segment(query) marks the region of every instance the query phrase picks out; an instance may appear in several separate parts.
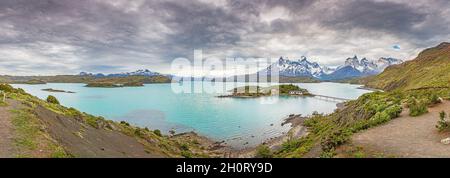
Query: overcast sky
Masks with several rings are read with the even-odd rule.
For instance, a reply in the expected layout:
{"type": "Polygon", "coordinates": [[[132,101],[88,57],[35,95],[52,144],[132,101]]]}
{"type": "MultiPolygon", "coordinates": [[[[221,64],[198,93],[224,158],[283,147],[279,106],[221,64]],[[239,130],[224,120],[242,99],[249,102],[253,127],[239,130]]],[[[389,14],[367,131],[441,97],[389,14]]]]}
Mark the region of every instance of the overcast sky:
{"type": "Polygon", "coordinates": [[[392,57],[408,60],[413,58],[423,49],[450,40],[450,1],[446,0],[265,0],[247,0],[243,1],[227,0],[81,0],[0,0],[0,74],[20,75],[75,74],[81,71],[110,73],[129,71],[146,68],[164,73],[170,73],[170,62],[177,57],[192,58],[194,49],[202,49],[204,54],[224,59],[228,57],[272,57],[287,56],[292,59],[306,56],[312,61],[331,66],[341,64],[348,57],[355,55],[372,59],[383,57],[392,57]]]}

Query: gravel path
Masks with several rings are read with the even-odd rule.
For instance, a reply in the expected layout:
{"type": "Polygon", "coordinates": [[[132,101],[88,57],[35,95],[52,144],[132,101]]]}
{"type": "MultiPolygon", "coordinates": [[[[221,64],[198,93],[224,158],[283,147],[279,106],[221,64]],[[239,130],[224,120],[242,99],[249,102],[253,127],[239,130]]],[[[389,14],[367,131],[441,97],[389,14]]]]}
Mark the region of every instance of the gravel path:
{"type": "Polygon", "coordinates": [[[394,156],[399,157],[450,157],[450,145],[445,145],[439,142],[443,139],[450,137],[450,133],[439,133],[435,127],[439,118],[439,112],[444,111],[450,114],[450,101],[445,101],[429,109],[429,113],[423,115],[418,117],[411,117],[407,114],[410,112],[406,109],[404,110],[399,118],[395,119],[384,125],[378,127],[372,128],[368,130],[354,135],[351,144],[358,147],[362,147],[363,149],[394,156]]]}

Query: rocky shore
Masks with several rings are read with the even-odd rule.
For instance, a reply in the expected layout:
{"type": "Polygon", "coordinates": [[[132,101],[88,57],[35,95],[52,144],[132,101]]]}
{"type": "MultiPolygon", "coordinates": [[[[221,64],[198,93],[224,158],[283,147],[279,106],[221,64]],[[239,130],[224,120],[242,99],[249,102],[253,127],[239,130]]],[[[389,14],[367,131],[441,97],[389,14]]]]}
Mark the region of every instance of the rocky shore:
{"type": "MultiPolygon", "coordinates": [[[[290,129],[287,133],[284,133],[280,136],[268,139],[264,142],[261,144],[269,147],[272,151],[276,151],[280,149],[281,149],[283,143],[289,140],[290,139],[297,139],[307,135],[308,134],[308,130],[307,129],[303,124],[303,122],[309,117],[304,117],[300,115],[290,114],[284,121],[281,125],[283,125],[290,124],[291,128],[290,129]]],[[[252,158],[256,156],[257,148],[258,147],[250,147],[252,148],[247,148],[239,150],[235,150],[231,149],[229,152],[224,155],[224,157],[233,158],[235,157],[240,158],[252,158]]]]}

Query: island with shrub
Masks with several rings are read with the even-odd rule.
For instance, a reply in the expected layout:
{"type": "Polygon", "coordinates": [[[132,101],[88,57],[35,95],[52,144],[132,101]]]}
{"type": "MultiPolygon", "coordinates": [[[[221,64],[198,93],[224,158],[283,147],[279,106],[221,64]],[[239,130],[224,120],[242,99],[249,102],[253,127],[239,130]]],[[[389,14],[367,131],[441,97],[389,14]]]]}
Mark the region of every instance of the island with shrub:
{"type": "Polygon", "coordinates": [[[221,95],[217,97],[221,98],[229,97],[236,98],[253,98],[267,96],[281,95],[282,96],[312,96],[312,95],[308,90],[292,84],[284,84],[280,85],[272,86],[268,87],[252,86],[248,86],[238,87],[231,90],[231,94],[227,95],[221,95]]]}

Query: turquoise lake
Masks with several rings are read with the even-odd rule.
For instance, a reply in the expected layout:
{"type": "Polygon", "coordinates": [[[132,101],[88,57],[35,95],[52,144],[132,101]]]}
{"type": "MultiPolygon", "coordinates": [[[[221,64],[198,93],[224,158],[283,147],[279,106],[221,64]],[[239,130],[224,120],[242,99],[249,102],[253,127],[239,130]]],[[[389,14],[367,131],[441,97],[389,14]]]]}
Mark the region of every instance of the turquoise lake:
{"type": "MultiPolygon", "coordinates": [[[[166,133],[173,128],[177,133],[189,131],[194,131],[217,141],[225,141],[229,145],[238,148],[254,146],[266,140],[280,135],[290,129],[290,125],[280,126],[284,119],[291,114],[309,115],[315,111],[322,113],[332,113],[338,103],[312,97],[289,97],[240,99],[236,98],[218,98],[222,93],[175,93],[172,89],[171,84],[149,84],[142,87],[112,88],[88,88],[83,86],[86,84],[72,84],[50,83],[43,85],[27,85],[17,84],[13,86],[22,88],[29,93],[43,99],[50,95],[56,96],[62,105],[75,108],[88,113],[117,121],[126,121],[135,125],[152,129],[159,129],[166,133]],[[52,93],[41,90],[47,88],[56,89],[77,92],[75,93],[52,93]],[[275,103],[268,104],[263,102],[268,99],[277,99],[275,103]]],[[[350,99],[354,99],[370,91],[358,89],[359,85],[355,85],[335,83],[296,83],[300,87],[308,89],[311,93],[350,99]]],[[[225,85],[226,90],[232,89],[235,85],[225,85]]],[[[246,84],[238,84],[243,87],[246,84]]],[[[195,84],[202,84],[200,81],[195,84]]]]}

